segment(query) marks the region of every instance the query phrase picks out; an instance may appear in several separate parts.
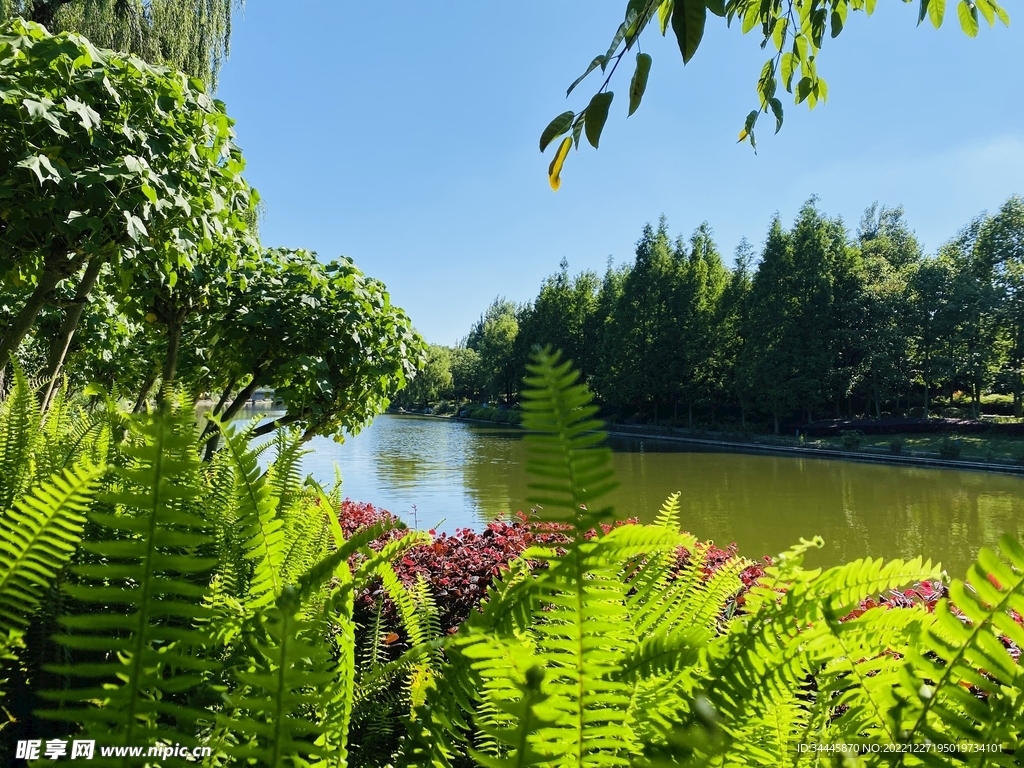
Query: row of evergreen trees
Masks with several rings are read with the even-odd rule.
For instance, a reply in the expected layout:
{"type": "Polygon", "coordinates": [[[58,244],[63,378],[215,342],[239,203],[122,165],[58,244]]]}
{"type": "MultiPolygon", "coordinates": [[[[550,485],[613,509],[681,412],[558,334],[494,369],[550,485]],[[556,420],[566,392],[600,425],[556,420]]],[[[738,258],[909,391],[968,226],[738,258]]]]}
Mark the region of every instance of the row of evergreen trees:
{"type": "Polygon", "coordinates": [[[657,228],[645,227],[632,264],[608,268],[603,278],[590,271],[571,277],[564,259],[560,271],[545,280],[536,299],[519,306],[500,298],[491,305],[457,349],[433,347],[428,372],[412,390],[413,399],[445,390],[457,397],[515,397],[526,357],[533,344],[553,344],[576,362],[607,407],[626,419],[716,422],[727,412],[745,424],[754,413],[777,429],[780,421],[894,412],[922,415],[942,397],[965,392],[976,415],[984,392],[1012,393],[1018,417],[1024,401],[1024,199],[1011,196],[996,214],[979,216],[933,255],[925,255],[900,208],[869,206],[855,234],[808,201],[788,230],[777,216],[770,226],[760,256],[745,239],[736,250],[734,268],[727,267],[705,222],[687,240],[670,238],[664,217],[657,228]]]}

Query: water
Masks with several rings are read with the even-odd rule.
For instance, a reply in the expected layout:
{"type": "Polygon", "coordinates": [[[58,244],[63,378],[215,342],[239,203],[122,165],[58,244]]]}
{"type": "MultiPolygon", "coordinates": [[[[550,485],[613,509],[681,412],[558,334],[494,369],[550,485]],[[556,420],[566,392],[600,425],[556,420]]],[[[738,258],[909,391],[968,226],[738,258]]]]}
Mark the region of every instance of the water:
{"type": "MultiPolygon", "coordinates": [[[[835,564],[863,556],[908,558],[923,554],[941,562],[953,576],[963,576],[981,546],[993,546],[1004,531],[1024,538],[1024,478],[987,473],[901,467],[845,461],[696,449],[680,444],[634,439],[613,441],[615,467],[621,486],[610,497],[618,516],[651,520],[669,493],[680,491],[684,528],[721,545],[736,542],[742,555],[753,558],[782,551],[802,537],[823,536],[827,546],[807,561],[812,565],[835,564]]],[[[419,527],[452,531],[528,508],[524,468],[525,450],[521,431],[432,418],[386,415],[343,445],[321,437],[313,440],[303,468],[323,483],[333,483],[335,462],[344,476],[344,496],[388,509],[419,527]]]]}

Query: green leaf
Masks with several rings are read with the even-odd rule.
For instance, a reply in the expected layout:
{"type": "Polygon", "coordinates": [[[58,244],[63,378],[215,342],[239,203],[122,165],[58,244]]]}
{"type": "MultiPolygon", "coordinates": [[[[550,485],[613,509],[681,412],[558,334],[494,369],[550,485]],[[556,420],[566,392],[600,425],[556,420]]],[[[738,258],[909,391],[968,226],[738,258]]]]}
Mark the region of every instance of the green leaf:
{"type": "Polygon", "coordinates": [[[994,25],[995,21],[995,10],[991,0],[975,0],[975,5],[985,19],[991,29],[994,25]]]}
{"type": "Polygon", "coordinates": [[[148,233],[142,220],[128,211],[124,211],[124,216],[127,223],[127,231],[130,238],[136,242],[140,242],[143,238],[148,237],[148,233]]]}
{"type": "Polygon", "coordinates": [[[560,174],[565,160],[572,145],[572,138],[566,137],[562,142],[548,169],[549,177],[549,183],[553,190],[556,191],[560,188],[560,174]]]}
{"type": "MultiPolygon", "coordinates": [[[[830,16],[830,34],[832,38],[836,38],[841,33],[843,26],[843,18],[835,9],[830,16]]],[[[836,7],[846,7],[841,5],[840,5],[836,7]]]]}
{"type": "Polygon", "coordinates": [[[786,90],[792,92],[792,80],[796,67],[796,61],[795,56],[791,53],[787,52],[782,55],[781,60],[781,74],[786,90]]]}
{"type": "Polygon", "coordinates": [[[705,0],[682,0],[674,6],[671,19],[672,26],[685,64],[690,61],[698,48],[703,36],[707,11],[705,0]]]}
{"type": "Polygon", "coordinates": [[[938,29],[941,25],[943,20],[946,6],[946,0],[929,0],[928,5],[928,14],[934,28],[938,29]]]}
{"type": "Polygon", "coordinates": [[[663,37],[666,33],[674,7],[674,0],[665,0],[658,8],[660,28],[663,37]]]}
{"type": "Polygon", "coordinates": [[[716,16],[724,18],[726,14],[725,0],[706,0],[706,6],[708,10],[716,16]]]}
{"type": "Polygon", "coordinates": [[[796,95],[797,99],[797,103],[801,103],[806,100],[812,91],[813,86],[813,82],[809,77],[803,76],[797,84],[797,91],[796,95]]]}
{"type": "Polygon", "coordinates": [[[587,108],[587,119],[585,125],[585,133],[588,141],[594,148],[598,148],[600,137],[607,119],[609,108],[613,98],[613,93],[609,91],[595,94],[587,108]]]}
{"type": "Polygon", "coordinates": [[[51,180],[58,184],[61,181],[62,177],[59,171],[54,167],[49,158],[44,155],[35,155],[20,161],[17,166],[29,169],[36,175],[41,185],[47,180],[51,180]]]}
{"type": "Polygon", "coordinates": [[[919,8],[919,14],[918,25],[920,25],[929,14],[929,10],[930,0],[921,0],[919,8]]]}
{"type": "Polygon", "coordinates": [[[580,140],[584,129],[585,123],[586,112],[585,110],[580,113],[575,122],[572,129],[572,138],[577,151],[579,146],[580,140]]]}
{"type": "Polygon", "coordinates": [[[781,101],[777,98],[771,98],[769,101],[769,105],[776,119],[776,134],[780,131],[783,124],[783,106],[781,101]]]}
{"type": "Polygon", "coordinates": [[[976,37],[979,30],[979,26],[977,8],[965,0],[962,0],[958,5],[958,15],[962,29],[970,37],[976,37]]]}
{"type": "Polygon", "coordinates": [[[566,95],[569,96],[578,85],[595,69],[599,66],[604,67],[606,58],[604,55],[600,55],[595,57],[584,73],[575,80],[568,88],[566,95]]]}
{"type": "Polygon", "coordinates": [[[648,54],[638,52],[636,68],[630,84],[630,96],[629,115],[633,114],[639,106],[645,92],[652,63],[652,57],[648,54]]]}
{"type": "Polygon", "coordinates": [[[544,152],[551,142],[556,138],[564,134],[570,129],[575,113],[570,110],[559,115],[551,121],[541,134],[540,141],[540,151],[544,152]]]}

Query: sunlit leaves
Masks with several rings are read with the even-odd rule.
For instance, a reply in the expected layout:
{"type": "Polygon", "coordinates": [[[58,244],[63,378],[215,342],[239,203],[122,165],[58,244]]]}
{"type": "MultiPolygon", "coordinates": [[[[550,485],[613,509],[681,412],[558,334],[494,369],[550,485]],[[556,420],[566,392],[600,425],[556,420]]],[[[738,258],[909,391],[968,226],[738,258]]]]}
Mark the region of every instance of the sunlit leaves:
{"type": "MultiPolygon", "coordinates": [[[[757,0],[630,0],[626,5],[625,20],[617,28],[607,52],[595,58],[586,71],[572,83],[566,95],[571,93],[588,74],[599,67],[609,74],[598,90],[599,95],[606,90],[624,54],[634,47],[656,13],[661,34],[665,35],[671,26],[685,65],[694,56],[703,38],[708,12],[725,19],[728,25],[737,19],[743,35],[760,29],[762,49],[772,46],[777,53],[771,63],[771,78],[766,78],[763,70],[758,83],[758,112],[771,113],[776,119],[776,131],[782,128],[783,104],[775,94],[776,80],[780,78],[784,88],[795,96],[796,103],[806,103],[810,109],[827,100],[828,86],[818,75],[816,60],[826,39],[838,37],[846,27],[850,10],[861,11],[870,16],[876,7],[876,0],[838,0],[786,3],[757,0]]],[[[980,15],[993,27],[996,19],[1008,25],[1010,16],[995,0],[959,0],[958,14],[963,31],[971,37],[977,36],[980,15]]],[[[595,147],[607,115],[593,105],[577,114],[569,129],[577,145],[585,124],[588,138],[595,147]]],[[[639,53],[630,84],[629,116],[635,112],[642,99],[651,64],[649,54],[639,53]]],[[[945,13],[946,0],[920,0],[920,21],[929,18],[934,27],[940,27],[945,13]]],[[[740,140],[746,140],[751,133],[745,125],[740,140]]],[[[561,134],[555,133],[548,137],[549,142],[561,134]]]]}
{"type": "Polygon", "coordinates": [[[961,0],[958,4],[957,11],[961,27],[965,34],[972,38],[976,36],[979,30],[978,11],[976,5],[965,0],[961,0]]]}

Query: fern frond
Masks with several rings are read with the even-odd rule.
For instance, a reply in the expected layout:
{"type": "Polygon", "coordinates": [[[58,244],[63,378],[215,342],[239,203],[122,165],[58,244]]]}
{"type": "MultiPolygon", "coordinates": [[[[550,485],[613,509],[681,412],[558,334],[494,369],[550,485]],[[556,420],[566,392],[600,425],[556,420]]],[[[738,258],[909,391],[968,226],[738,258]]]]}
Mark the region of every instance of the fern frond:
{"type": "Polygon", "coordinates": [[[570,361],[560,362],[561,354],[548,348],[534,352],[533,362],[527,364],[526,388],[523,393],[524,425],[531,433],[524,438],[528,446],[527,471],[534,480],[527,485],[533,493],[527,501],[543,508],[543,520],[571,523],[579,537],[610,516],[611,509],[596,507],[599,500],[616,487],[610,460],[610,449],[599,445],[605,438],[601,422],[593,418],[598,409],[586,384],[577,383],[581,374],[572,368],[570,361]]]}
{"type": "Polygon", "coordinates": [[[283,572],[286,549],[284,522],[278,514],[278,502],[266,477],[259,467],[257,451],[247,445],[247,430],[237,433],[230,428],[223,430],[225,449],[235,473],[235,488],[238,525],[245,540],[243,545],[246,559],[251,561],[253,569],[247,600],[256,609],[273,605],[285,586],[283,572]]]}
{"type": "Polygon", "coordinates": [[[31,613],[39,604],[44,593],[74,553],[80,541],[88,505],[95,494],[99,477],[105,472],[102,468],[85,464],[66,469],[30,491],[0,517],[0,632],[26,627],[31,613]]]}
{"type": "Polygon", "coordinates": [[[39,440],[41,416],[38,400],[26,377],[23,369],[17,360],[12,360],[13,382],[12,390],[0,406],[0,509],[8,509],[20,495],[24,493],[35,474],[35,450],[39,440]]]}
{"type": "Polygon", "coordinates": [[[899,704],[892,712],[908,741],[930,740],[939,743],[968,740],[983,743],[1001,743],[1007,752],[1024,749],[1024,669],[1009,652],[1007,642],[1024,647],[1024,629],[1009,615],[1010,610],[1024,616],[1024,548],[1014,537],[1007,535],[998,542],[1002,557],[984,547],[969,571],[967,583],[955,579],[949,587],[950,598],[941,600],[935,608],[935,617],[920,648],[911,649],[901,673],[899,704]]]}
{"type": "Polygon", "coordinates": [[[211,543],[207,522],[188,511],[201,488],[192,411],[168,406],[162,413],[132,421],[132,438],[121,449],[132,459],[126,468],[116,470],[123,487],[107,495],[114,513],[92,511],[88,517],[107,537],[84,542],[81,549],[94,559],[73,568],[81,583],[64,586],[67,593],[85,606],[103,606],[104,610],[62,617],[61,622],[70,633],[56,636],[55,641],[89,661],[51,667],[52,671],[93,684],[89,687],[46,691],[45,696],[66,706],[40,713],[42,717],[78,722],[105,744],[130,745],[162,740],[195,745],[195,736],[179,727],[202,715],[189,707],[186,693],[197,686],[218,665],[203,658],[202,649],[211,641],[193,626],[197,618],[209,618],[209,612],[198,604],[207,593],[204,576],[215,562],[198,554],[211,543]]]}
{"type": "Polygon", "coordinates": [[[307,715],[319,705],[320,694],[335,678],[335,672],[329,669],[329,661],[317,627],[299,618],[301,606],[296,589],[287,585],[273,608],[264,611],[259,629],[261,637],[252,643],[257,663],[256,670],[236,670],[235,676],[245,689],[230,699],[230,715],[224,717],[224,725],[249,738],[249,742],[229,750],[236,758],[274,767],[305,759],[325,756],[315,742],[323,733],[322,726],[307,715]]]}

